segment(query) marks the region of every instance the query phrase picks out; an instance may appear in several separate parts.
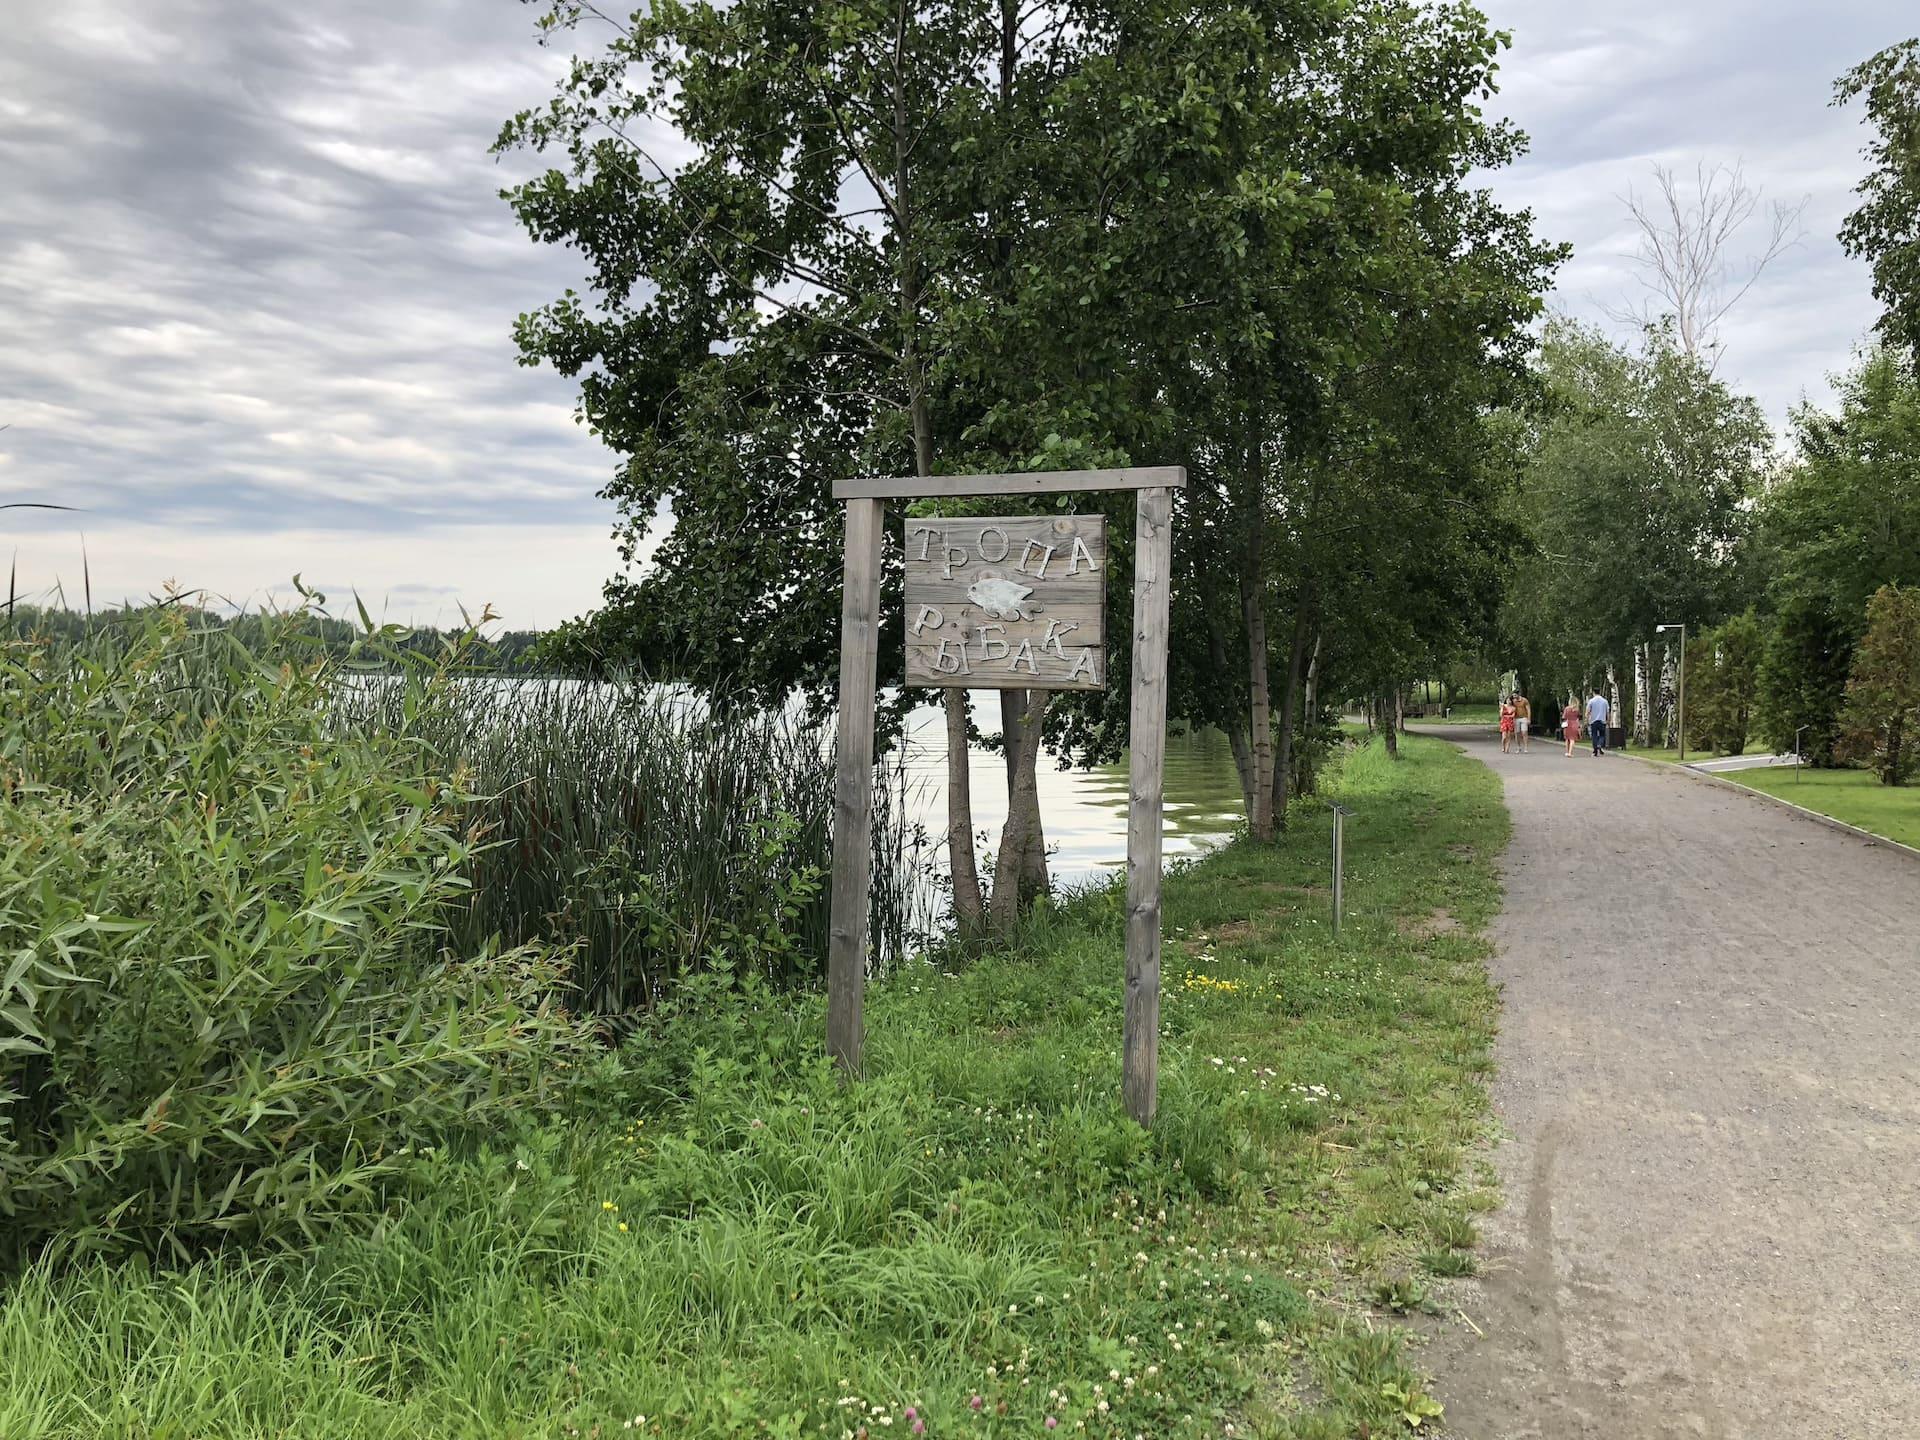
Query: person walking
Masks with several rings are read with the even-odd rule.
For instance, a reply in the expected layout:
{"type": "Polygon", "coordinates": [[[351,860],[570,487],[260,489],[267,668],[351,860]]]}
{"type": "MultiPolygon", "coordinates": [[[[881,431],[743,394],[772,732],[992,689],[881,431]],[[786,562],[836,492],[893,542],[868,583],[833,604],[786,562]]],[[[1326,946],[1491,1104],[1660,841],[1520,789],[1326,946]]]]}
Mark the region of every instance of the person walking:
{"type": "Polygon", "coordinates": [[[1561,714],[1563,732],[1566,744],[1565,755],[1571,757],[1581,732],[1581,709],[1577,696],[1571,695],[1561,714]]]}
{"type": "Polygon", "coordinates": [[[1516,722],[1515,708],[1510,697],[1502,697],[1499,708],[1499,727],[1502,753],[1510,753],[1516,722]]]}
{"type": "Polygon", "coordinates": [[[1610,703],[1596,686],[1586,704],[1585,721],[1592,744],[1592,754],[1596,757],[1602,756],[1607,748],[1610,713],[1610,703]]]}
{"type": "Polygon", "coordinates": [[[1511,701],[1515,717],[1515,731],[1521,753],[1530,753],[1531,703],[1523,693],[1517,692],[1512,697],[1511,701]]]}

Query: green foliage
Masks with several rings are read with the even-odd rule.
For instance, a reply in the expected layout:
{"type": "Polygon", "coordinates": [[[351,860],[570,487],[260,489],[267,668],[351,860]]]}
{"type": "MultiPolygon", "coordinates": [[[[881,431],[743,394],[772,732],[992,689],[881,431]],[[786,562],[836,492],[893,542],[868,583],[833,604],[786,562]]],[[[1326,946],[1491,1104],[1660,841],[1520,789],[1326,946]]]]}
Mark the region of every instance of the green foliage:
{"type": "Polygon", "coordinates": [[[1731,772],[1726,778],[1920,850],[1920,786],[1886,786],[1868,769],[1803,770],[1798,768],[1768,767],[1731,772]]]}
{"type": "Polygon", "coordinates": [[[1821,596],[1802,593],[1790,597],[1772,618],[1765,637],[1758,678],[1757,708],[1762,735],[1774,753],[1801,752],[1810,764],[1822,767],[1833,765],[1838,737],[1838,719],[1853,651],[1852,626],[1843,623],[1821,596]]]}
{"type": "Polygon", "coordinates": [[[1758,562],[1770,576],[1769,590],[1778,606],[1800,593],[1818,597],[1856,633],[1869,598],[1884,584],[1920,585],[1920,374],[1912,359],[1884,347],[1868,352],[1851,371],[1835,380],[1840,405],[1834,414],[1803,406],[1793,414],[1797,461],[1765,495],[1759,508],[1758,562]]]}
{"type": "Polygon", "coordinates": [[[380,1216],[394,1186],[419,1169],[424,1148],[539,1103],[551,1069],[572,1049],[576,1030],[553,1006],[563,958],[543,945],[450,947],[446,926],[465,904],[477,838],[460,782],[415,740],[389,732],[340,731],[328,708],[337,671],[297,621],[261,623],[259,648],[166,609],[99,625],[80,643],[13,641],[0,655],[0,1221],[0,1261],[52,1244],[68,1250],[188,1251],[230,1240],[300,1242],[341,1220],[380,1216]]]}
{"type": "Polygon", "coordinates": [[[1763,631],[1758,620],[1750,611],[1692,638],[1687,650],[1686,698],[1688,743],[1698,748],[1735,756],[1744,753],[1755,715],[1763,631]]]}
{"type": "Polygon", "coordinates": [[[871,988],[869,1075],[845,1087],[819,1057],[821,999],[697,977],[613,1054],[576,1073],[564,1124],[537,1118],[427,1158],[379,1236],[333,1235],[300,1257],[222,1257],[167,1274],[134,1263],[34,1267],[0,1296],[0,1432],[16,1440],[80,1433],[375,1437],[628,1434],[694,1436],[910,1434],[909,1405],[931,1435],[1082,1433],[1165,1437],[1383,1435],[1408,1424],[1427,1388],[1398,1332],[1351,1316],[1371,1290],[1431,1247],[1472,1243],[1467,1149],[1483,1137],[1495,998],[1482,965],[1506,824],[1493,775],[1442,744],[1412,740],[1399,767],[1381,763],[1341,796],[1361,808],[1348,833],[1350,919],[1335,943],[1324,925],[1325,810],[1313,806],[1283,846],[1240,845],[1169,877],[1161,1121],[1150,1135],[1127,1121],[1119,1104],[1122,900],[1111,890],[1045,916],[1018,953],[989,955],[954,973],[909,966],[871,988]],[[1464,928],[1422,939],[1405,922],[1440,906],[1464,928]]]}
{"type": "MultiPolygon", "coordinates": [[[[514,944],[546,938],[573,952],[571,993],[580,1008],[616,1018],[650,1006],[683,974],[710,970],[781,986],[813,980],[827,951],[834,757],[830,735],[803,707],[771,712],[625,676],[598,683],[516,682],[448,675],[424,691],[416,681],[370,682],[342,697],[342,722],[357,729],[403,731],[461,774],[473,796],[470,820],[489,841],[472,856],[470,901],[449,919],[460,945],[477,947],[497,935],[514,944]]],[[[876,776],[870,952],[883,970],[921,941],[932,924],[923,837],[905,818],[905,773],[896,766],[876,776]]]]}
{"type": "Polygon", "coordinates": [[[1867,606],[1867,628],[1855,655],[1841,714],[1841,756],[1871,764],[1885,785],[1900,785],[1920,767],[1920,588],[1889,585],[1877,592],[1867,606]]]}
{"type": "Polygon", "coordinates": [[[1864,98],[1867,122],[1876,131],[1865,152],[1873,167],[1855,191],[1863,202],[1844,222],[1839,238],[1849,254],[1872,263],[1875,295],[1886,308],[1879,326],[1891,342],[1920,355],[1920,37],[1890,46],[1847,73],[1836,85],[1835,104],[1864,98]]]}
{"type": "Polygon", "coordinates": [[[1529,434],[1527,470],[1516,515],[1536,551],[1517,570],[1509,593],[1507,628],[1525,657],[1536,691],[1544,678],[1555,694],[1581,688],[1609,664],[1623,667],[1629,647],[1651,638],[1658,624],[1711,621],[1725,614],[1732,596],[1734,546],[1742,532],[1743,505],[1758,489],[1772,436],[1755,400],[1732,392],[1663,330],[1652,331],[1638,353],[1622,350],[1593,330],[1558,319],[1549,325],[1540,363],[1551,406],[1529,434]]]}
{"type": "MultiPolygon", "coordinates": [[[[498,143],[554,157],[554,169],[507,194],[529,235],[581,251],[590,286],[520,319],[522,357],[580,378],[582,416],[623,458],[611,485],[628,559],[672,517],[643,578],[610,584],[606,610],[555,638],[555,655],[735,682],[773,704],[797,688],[825,694],[833,676],[840,515],[828,483],[841,475],[1184,462],[1194,477],[1175,518],[1174,717],[1223,726],[1254,749],[1320,725],[1301,695],[1315,653],[1322,694],[1460,647],[1489,628],[1496,568],[1514,539],[1496,513],[1508,446],[1481,417],[1515,398],[1545,278],[1564,253],[1463,177],[1512,162],[1523,137],[1482,113],[1505,40],[1468,4],[1075,0],[1044,25],[1019,6],[747,3],[654,5],[605,28],[600,8],[559,0],[545,27],[583,50],[550,105],[516,116],[498,143]],[[647,137],[670,129],[686,153],[656,156],[647,137]],[[1286,699],[1271,708],[1253,701],[1254,677],[1286,699]]],[[[1112,688],[1054,705],[1047,721],[1055,748],[1103,758],[1124,743],[1128,602],[1109,603],[1112,688]]],[[[881,683],[900,672],[896,562],[883,589],[881,683]]],[[[1115,506],[1113,577],[1126,585],[1132,509],[1115,506]]]]}

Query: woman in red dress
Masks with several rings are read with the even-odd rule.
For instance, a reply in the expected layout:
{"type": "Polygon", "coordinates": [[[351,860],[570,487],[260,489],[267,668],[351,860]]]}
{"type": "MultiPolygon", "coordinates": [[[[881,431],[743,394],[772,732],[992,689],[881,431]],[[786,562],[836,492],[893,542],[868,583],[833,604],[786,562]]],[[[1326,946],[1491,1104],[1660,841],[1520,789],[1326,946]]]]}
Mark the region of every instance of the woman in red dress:
{"type": "Polygon", "coordinates": [[[1510,697],[1503,697],[1499,710],[1499,723],[1502,753],[1509,753],[1514,734],[1516,712],[1510,697]]]}
{"type": "Polygon", "coordinates": [[[1570,757],[1580,736],[1582,727],[1581,712],[1578,702],[1570,699],[1562,712],[1563,731],[1566,743],[1566,755],[1570,757]]]}

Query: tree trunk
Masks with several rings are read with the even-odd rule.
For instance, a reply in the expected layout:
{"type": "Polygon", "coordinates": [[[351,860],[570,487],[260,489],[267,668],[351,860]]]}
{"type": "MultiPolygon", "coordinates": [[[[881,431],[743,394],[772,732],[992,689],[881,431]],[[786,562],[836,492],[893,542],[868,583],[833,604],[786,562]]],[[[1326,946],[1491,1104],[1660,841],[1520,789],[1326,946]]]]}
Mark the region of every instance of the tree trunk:
{"type": "MultiPolygon", "coordinates": [[[[1306,670],[1302,714],[1302,725],[1318,725],[1320,717],[1320,705],[1318,691],[1319,667],[1322,638],[1316,631],[1311,649],[1311,656],[1306,670]]],[[[1315,793],[1317,786],[1317,773],[1319,754],[1317,748],[1309,751],[1295,766],[1294,794],[1305,796],[1315,793]]]]}
{"type": "Polygon", "coordinates": [[[1637,696],[1634,691],[1635,673],[1632,653],[1630,649],[1617,665],[1622,692],[1620,704],[1614,715],[1614,722],[1622,728],[1624,737],[1633,733],[1626,729],[1629,715],[1638,709],[1637,696]]]}
{"type": "MultiPolygon", "coordinates": [[[[909,181],[910,137],[903,74],[896,64],[892,98],[895,190],[893,201],[901,337],[900,367],[907,391],[917,476],[932,476],[932,423],[918,343],[918,323],[922,292],[921,258],[913,225],[914,212],[909,181]]],[[[953,688],[945,694],[948,747],[948,852],[956,924],[963,936],[981,932],[986,918],[973,845],[968,736],[968,691],[953,688]]],[[[904,44],[905,14],[896,44],[904,44]]]]}
{"type": "Polygon", "coordinates": [[[1674,748],[1676,741],[1676,685],[1677,677],[1676,648],[1672,645],[1663,643],[1660,648],[1660,662],[1656,725],[1662,748],[1674,748]]]}
{"type": "MultiPolygon", "coordinates": [[[[1254,761],[1246,733],[1237,719],[1223,726],[1227,735],[1243,797],[1243,810],[1250,822],[1253,813],[1254,761]]],[[[1216,617],[1210,613],[1208,621],[1209,656],[1217,674],[1229,674],[1229,662],[1224,628],[1216,617]]]]}
{"type": "Polygon", "coordinates": [[[1293,761],[1296,718],[1299,713],[1300,691],[1306,667],[1306,653],[1310,627],[1304,603],[1297,613],[1289,650],[1288,666],[1283,689],[1277,753],[1271,784],[1270,814],[1275,833],[1284,832],[1288,799],[1292,793],[1293,761]]]}
{"type": "Polygon", "coordinates": [[[1035,742],[1048,705],[1046,692],[1037,692],[1040,696],[1028,712],[1027,737],[1017,745],[1018,755],[1009,799],[1010,819],[1003,829],[995,869],[990,915],[993,932],[999,937],[1010,934],[1020,914],[1027,826],[1014,823],[1013,816],[1037,813],[1036,766],[1040,746],[1035,742]]]}
{"type": "Polygon", "coordinates": [[[1244,509],[1247,527],[1240,579],[1249,686],[1249,733],[1253,764],[1249,826],[1255,840],[1272,841],[1274,834],[1272,791],[1275,758],[1272,719],[1270,663],[1265,608],[1263,489],[1259,472],[1259,435],[1249,416],[1243,458],[1244,509]]]}
{"type": "Polygon", "coordinates": [[[1386,752],[1390,758],[1397,761],[1399,757],[1398,743],[1397,702],[1394,694],[1387,691],[1379,691],[1375,702],[1379,712],[1379,730],[1384,740],[1386,752]]]}
{"type": "MultiPolygon", "coordinates": [[[[1033,695],[1045,693],[1006,689],[1000,692],[1003,745],[1005,754],[1009,801],[1008,827],[1018,826],[1020,906],[1022,912],[1050,888],[1043,822],[1035,783],[1029,790],[1029,803],[1023,806],[1015,804],[1022,753],[1030,745],[1035,751],[1031,770],[1037,771],[1037,760],[1042,738],[1034,716],[1045,716],[1045,703],[1032,708],[1033,695]]],[[[996,897],[1000,881],[996,873],[996,897]]]]}
{"type": "Polygon", "coordinates": [[[968,692],[961,688],[945,691],[948,762],[947,789],[947,843],[955,920],[963,936],[980,933],[984,925],[985,911],[973,844],[968,741],[968,692]]]}
{"type": "Polygon", "coordinates": [[[1634,648],[1636,703],[1634,713],[1634,743],[1641,748],[1651,748],[1654,728],[1654,703],[1656,693],[1652,675],[1652,643],[1643,643],[1634,648]]]}
{"type": "Polygon", "coordinates": [[[1253,584],[1243,592],[1243,610],[1246,633],[1249,682],[1249,728],[1253,764],[1252,807],[1249,816],[1250,830],[1256,840],[1269,841],[1273,838],[1273,815],[1271,801],[1271,780],[1274,764],[1274,748],[1268,668],[1267,638],[1261,585],[1253,584]]]}

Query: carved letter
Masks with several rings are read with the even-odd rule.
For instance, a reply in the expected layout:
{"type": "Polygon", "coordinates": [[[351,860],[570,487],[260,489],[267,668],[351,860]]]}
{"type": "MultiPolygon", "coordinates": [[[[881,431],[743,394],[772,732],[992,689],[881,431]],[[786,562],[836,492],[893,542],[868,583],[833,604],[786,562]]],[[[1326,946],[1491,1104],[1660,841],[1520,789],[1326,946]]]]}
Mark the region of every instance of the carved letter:
{"type": "Polygon", "coordinates": [[[1038,541],[1029,539],[1026,543],[1022,559],[1017,569],[1027,570],[1038,578],[1044,579],[1048,564],[1058,547],[1042,545],[1038,541]],[[1035,549],[1041,551],[1040,565],[1037,571],[1029,569],[1029,562],[1035,549]]]}
{"type": "Polygon", "coordinates": [[[1072,542],[1068,575],[1071,576],[1077,574],[1080,562],[1084,558],[1088,567],[1097,571],[1098,567],[1088,547],[1080,536],[1074,535],[1072,542]]]}
{"type": "Polygon", "coordinates": [[[1004,639],[995,641],[988,632],[1005,632],[1006,625],[986,623],[979,626],[977,633],[980,643],[980,659],[985,660],[1005,660],[1011,652],[1008,644],[1004,639]],[[997,643],[998,648],[997,653],[994,648],[997,643]]]}
{"type": "Polygon", "coordinates": [[[1097,683],[1099,679],[1096,668],[1094,650],[1090,647],[1083,647],[1079,655],[1074,661],[1067,678],[1069,682],[1077,679],[1084,669],[1089,679],[1097,683]]]}
{"type": "Polygon", "coordinates": [[[918,532],[921,544],[918,560],[924,562],[929,561],[929,551],[931,539],[934,532],[932,526],[922,526],[918,532]]]}
{"type": "Polygon", "coordinates": [[[944,547],[944,578],[952,579],[956,563],[963,569],[969,563],[967,551],[962,548],[949,545],[944,547]]]}
{"type": "Polygon", "coordinates": [[[971,674],[964,643],[958,643],[943,637],[939,641],[938,649],[934,658],[934,669],[938,674],[971,674]]]}
{"type": "Polygon", "coordinates": [[[1031,674],[1037,677],[1039,673],[1031,639],[1024,639],[1020,643],[1013,656],[1009,669],[1016,670],[1020,667],[1023,661],[1031,674]]]}
{"type": "Polygon", "coordinates": [[[982,562],[997,564],[1005,561],[1010,551],[1010,540],[1005,530],[997,526],[983,528],[979,533],[977,546],[982,562]],[[999,554],[988,554],[987,538],[991,534],[999,537],[999,554]]]}
{"type": "Polygon", "coordinates": [[[943,626],[945,617],[940,609],[932,605],[922,604],[918,615],[911,628],[911,633],[917,636],[929,628],[937,630],[943,626]]]}
{"type": "Polygon", "coordinates": [[[1079,622],[1065,622],[1055,619],[1049,619],[1047,630],[1041,643],[1042,652],[1049,650],[1063,659],[1069,659],[1061,643],[1062,637],[1081,627],[1079,622]]]}

